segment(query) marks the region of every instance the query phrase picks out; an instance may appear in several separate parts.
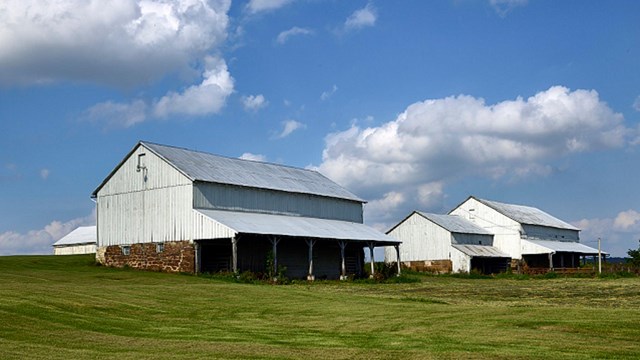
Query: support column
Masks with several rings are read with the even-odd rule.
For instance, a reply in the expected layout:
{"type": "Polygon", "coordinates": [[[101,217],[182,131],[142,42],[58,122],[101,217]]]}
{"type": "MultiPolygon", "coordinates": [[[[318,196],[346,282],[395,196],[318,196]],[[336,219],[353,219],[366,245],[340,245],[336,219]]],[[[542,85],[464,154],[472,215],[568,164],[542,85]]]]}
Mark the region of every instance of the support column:
{"type": "Polygon", "coordinates": [[[195,261],[194,268],[195,266],[194,273],[198,275],[201,271],[201,247],[199,242],[195,241],[194,241],[195,261]]]}
{"type": "Polygon", "coordinates": [[[237,250],[237,246],[238,238],[239,237],[235,236],[231,238],[232,250],[232,272],[236,274],[238,273],[238,267],[237,250]]]}
{"type": "Polygon", "coordinates": [[[315,276],[313,274],[313,247],[316,242],[316,240],[311,239],[307,239],[306,242],[309,248],[309,266],[307,280],[309,281],[313,281],[315,280],[315,276]]]}
{"type": "Polygon", "coordinates": [[[340,280],[346,280],[347,278],[346,270],[345,255],[345,249],[347,245],[346,241],[339,241],[338,244],[340,248],[341,258],[341,271],[340,280]]]}
{"type": "Polygon", "coordinates": [[[280,239],[277,237],[273,237],[271,238],[273,257],[273,271],[274,279],[272,280],[277,280],[278,271],[277,256],[277,244],[279,243],[280,239]]]}
{"type": "Polygon", "coordinates": [[[548,255],[549,261],[549,268],[552,272],[553,270],[553,253],[549,253],[548,255]]]}
{"type": "Polygon", "coordinates": [[[375,274],[374,265],[374,246],[372,242],[369,242],[368,246],[370,251],[370,260],[371,258],[370,265],[371,274],[370,272],[370,278],[373,278],[375,274]]]}
{"type": "Polygon", "coordinates": [[[399,244],[395,244],[397,245],[394,245],[396,251],[397,259],[397,276],[400,276],[401,274],[401,260],[400,255],[399,244]]]}

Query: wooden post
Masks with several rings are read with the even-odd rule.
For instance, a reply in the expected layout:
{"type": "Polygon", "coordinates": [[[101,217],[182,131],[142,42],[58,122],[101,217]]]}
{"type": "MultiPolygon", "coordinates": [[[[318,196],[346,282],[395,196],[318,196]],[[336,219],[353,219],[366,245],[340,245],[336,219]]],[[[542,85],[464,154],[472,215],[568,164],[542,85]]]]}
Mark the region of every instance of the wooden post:
{"type": "Polygon", "coordinates": [[[277,258],[277,244],[279,243],[280,239],[276,237],[272,237],[271,239],[273,256],[273,269],[274,279],[272,280],[277,280],[278,271],[277,258]]]}
{"type": "Polygon", "coordinates": [[[341,258],[341,271],[340,280],[346,280],[347,278],[346,270],[345,257],[345,249],[347,244],[346,241],[339,241],[338,244],[340,248],[341,258]]]}
{"type": "Polygon", "coordinates": [[[370,278],[373,278],[375,274],[374,265],[374,249],[373,242],[369,242],[370,258],[371,260],[370,265],[371,275],[370,273],[370,278]]]}
{"type": "Polygon", "coordinates": [[[194,241],[195,261],[194,268],[194,272],[195,274],[199,274],[201,270],[201,251],[199,242],[195,241],[194,241]]]}
{"type": "Polygon", "coordinates": [[[549,268],[552,272],[553,270],[553,253],[549,253],[548,258],[549,256],[549,268]]]}
{"type": "Polygon", "coordinates": [[[312,281],[314,281],[315,278],[313,274],[313,247],[316,241],[316,240],[311,239],[307,239],[306,242],[309,248],[309,266],[307,280],[312,281]]]}
{"type": "Polygon", "coordinates": [[[237,250],[237,246],[238,238],[235,236],[231,238],[232,252],[232,269],[233,273],[237,274],[238,272],[238,267],[237,250]]]}
{"type": "Polygon", "coordinates": [[[601,244],[601,240],[602,239],[598,238],[598,273],[601,274],[602,272],[602,263],[601,244]]]}
{"type": "Polygon", "coordinates": [[[401,274],[401,261],[399,248],[399,244],[395,244],[397,245],[394,245],[396,251],[397,259],[397,276],[400,276],[401,274]]]}

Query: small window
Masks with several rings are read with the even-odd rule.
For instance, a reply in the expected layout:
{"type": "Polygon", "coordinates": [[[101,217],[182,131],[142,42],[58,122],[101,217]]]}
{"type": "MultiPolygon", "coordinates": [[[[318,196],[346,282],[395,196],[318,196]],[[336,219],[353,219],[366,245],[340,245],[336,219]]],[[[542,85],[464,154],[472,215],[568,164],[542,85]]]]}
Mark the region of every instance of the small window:
{"type": "Polygon", "coordinates": [[[162,253],[164,250],[164,243],[157,243],[156,246],[156,252],[158,253],[162,253]]]}
{"type": "Polygon", "coordinates": [[[121,247],[122,251],[122,254],[126,256],[129,256],[130,254],[130,246],[123,246],[121,247]]]}
{"type": "Polygon", "coordinates": [[[482,241],[479,241],[479,245],[482,245],[482,241]]]}

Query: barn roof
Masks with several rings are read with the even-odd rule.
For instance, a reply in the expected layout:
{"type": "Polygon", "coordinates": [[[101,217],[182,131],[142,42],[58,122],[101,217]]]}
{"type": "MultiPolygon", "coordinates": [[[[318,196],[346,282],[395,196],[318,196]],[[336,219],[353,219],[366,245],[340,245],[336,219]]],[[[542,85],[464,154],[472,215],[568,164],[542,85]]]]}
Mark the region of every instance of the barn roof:
{"type": "Polygon", "coordinates": [[[579,229],[537,208],[528,206],[509,204],[476,198],[474,199],[492,208],[502,214],[521,224],[545,226],[549,227],[579,231],[579,229]]]}
{"type": "Polygon", "coordinates": [[[59,246],[63,246],[85,244],[95,244],[97,240],[97,233],[96,226],[86,226],[82,227],[79,227],[72,231],[68,234],[57,241],[53,245],[54,247],[59,246]]]}
{"type": "Polygon", "coordinates": [[[452,244],[452,248],[453,247],[467,255],[473,257],[490,257],[509,258],[512,257],[497,248],[493,246],[483,245],[459,244],[452,244]]]}
{"type": "Polygon", "coordinates": [[[438,225],[448,231],[454,233],[469,234],[492,235],[492,233],[469,221],[461,217],[454,215],[446,215],[418,212],[417,213],[438,225]]]}
{"type": "Polygon", "coordinates": [[[100,189],[138,146],[143,146],[166,161],[192,181],[225,184],[248,187],[315,195],[364,202],[365,201],[316,171],[283,165],[221,156],[199,151],[141,141],[135,147],[93,193],[94,198],[100,189]]]}
{"type": "Polygon", "coordinates": [[[325,239],[335,239],[357,241],[372,241],[381,244],[397,244],[401,242],[364,224],[344,221],[294,216],[253,213],[203,209],[197,209],[198,212],[231,229],[237,233],[305,237],[325,239]]]}
{"type": "MultiPolygon", "coordinates": [[[[563,252],[567,252],[578,253],[586,255],[598,255],[598,250],[577,242],[563,241],[541,240],[528,239],[526,240],[523,239],[524,244],[529,243],[535,245],[531,250],[523,251],[523,255],[531,254],[563,252]]],[[[608,253],[601,251],[603,255],[608,253]]]]}

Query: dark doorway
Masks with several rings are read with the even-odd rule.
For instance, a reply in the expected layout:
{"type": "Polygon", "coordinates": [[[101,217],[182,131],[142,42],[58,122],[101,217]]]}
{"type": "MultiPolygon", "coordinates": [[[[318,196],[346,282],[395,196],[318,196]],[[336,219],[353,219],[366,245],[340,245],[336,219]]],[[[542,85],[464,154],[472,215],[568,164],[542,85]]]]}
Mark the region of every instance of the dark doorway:
{"type": "Polygon", "coordinates": [[[506,272],[510,262],[509,258],[482,257],[481,257],[475,257],[471,259],[471,269],[479,272],[483,274],[493,274],[497,273],[506,272]]]}

